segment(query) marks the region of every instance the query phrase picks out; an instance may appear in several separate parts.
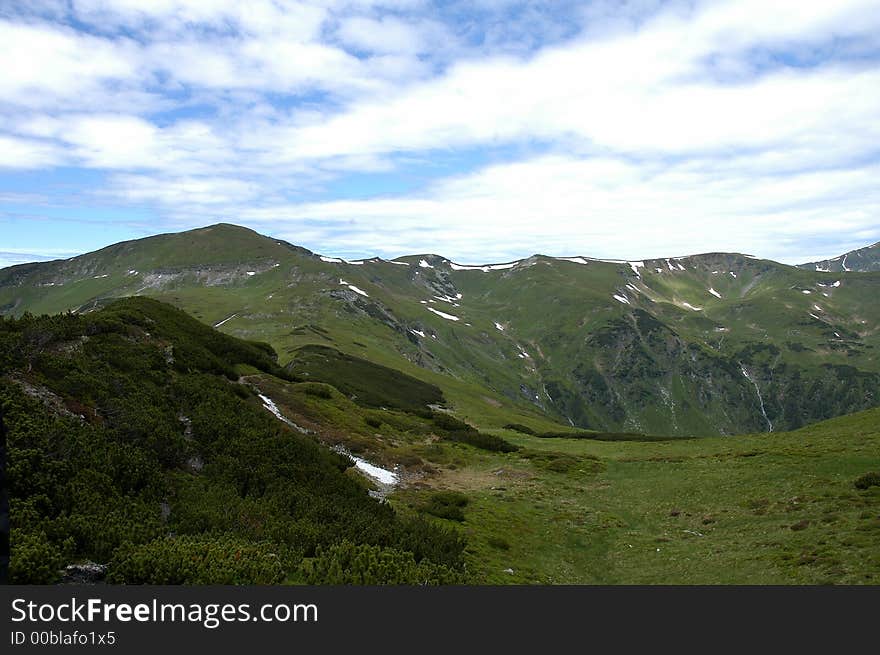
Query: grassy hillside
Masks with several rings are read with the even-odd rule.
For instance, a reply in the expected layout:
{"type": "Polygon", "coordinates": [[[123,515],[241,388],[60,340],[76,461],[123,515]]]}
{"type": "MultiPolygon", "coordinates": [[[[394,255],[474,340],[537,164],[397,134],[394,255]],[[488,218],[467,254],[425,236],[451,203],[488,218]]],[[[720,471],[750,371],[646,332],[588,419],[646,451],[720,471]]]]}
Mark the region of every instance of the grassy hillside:
{"type": "Polygon", "coordinates": [[[330,348],[349,358],[382,366],[441,390],[448,407],[479,425],[497,427],[516,421],[550,430],[566,426],[593,430],[685,436],[785,430],[880,404],[880,305],[873,301],[880,286],[880,273],[828,272],[801,269],[730,252],[637,262],[616,262],[535,256],[506,265],[465,267],[435,255],[347,262],[323,257],[236,226],[219,226],[125,243],[65,261],[14,267],[0,271],[0,310],[8,315],[69,309],[88,311],[107,298],[145,294],[183,308],[203,322],[241,338],[271,343],[283,366],[315,347],[330,348]]]}
{"type": "Polygon", "coordinates": [[[467,563],[478,579],[488,583],[621,584],[880,584],[880,411],[875,409],[786,433],[654,442],[545,439],[509,432],[499,433],[522,448],[514,455],[460,452],[422,488],[406,490],[394,496],[395,505],[418,507],[436,490],[459,493],[466,499],[460,524],[468,540],[467,563]]]}

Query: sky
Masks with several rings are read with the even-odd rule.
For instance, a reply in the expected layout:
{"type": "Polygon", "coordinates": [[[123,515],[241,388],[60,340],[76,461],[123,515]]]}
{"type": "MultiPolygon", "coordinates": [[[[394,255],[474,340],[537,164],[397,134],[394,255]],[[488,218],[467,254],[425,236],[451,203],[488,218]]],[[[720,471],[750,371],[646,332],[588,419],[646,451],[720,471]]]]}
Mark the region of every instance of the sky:
{"type": "Polygon", "coordinates": [[[534,254],[634,259],[734,250],[792,264],[824,259],[880,240],[880,0],[595,0],[248,0],[0,0],[0,265],[70,256],[124,240],[225,222],[241,224],[323,254],[351,258],[435,252],[464,264],[508,261],[534,254]]]}

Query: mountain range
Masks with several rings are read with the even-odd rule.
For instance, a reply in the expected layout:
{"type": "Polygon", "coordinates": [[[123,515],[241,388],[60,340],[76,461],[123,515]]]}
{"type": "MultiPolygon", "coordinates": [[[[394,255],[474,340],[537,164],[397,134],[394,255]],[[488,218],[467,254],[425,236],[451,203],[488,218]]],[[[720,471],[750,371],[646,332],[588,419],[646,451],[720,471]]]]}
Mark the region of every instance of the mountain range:
{"type": "Polygon", "coordinates": [[[235,225],[221,225],[125,242],[70,259],[20,265],[0,270],[0,312],[10,315],[89,311],[114,298],[143,294],[176,305],[202,321],[234,336],[268,342],[280,353],[284,364],[296,370],[298,357],[318,346],[390,368],[441,388],[460,416],[491,428],[514,422],[537,428],[558,427],[671,435],[706,435],[785,430],[880,404],[880,305],[874,300],[880,287],[876,245],[831,260],[797,267],[735,253],[713,253],[639,261],[619,261],[538,255],[501,264],[462,265],[436,254],[350,261],[323,256],[235,225]]]}

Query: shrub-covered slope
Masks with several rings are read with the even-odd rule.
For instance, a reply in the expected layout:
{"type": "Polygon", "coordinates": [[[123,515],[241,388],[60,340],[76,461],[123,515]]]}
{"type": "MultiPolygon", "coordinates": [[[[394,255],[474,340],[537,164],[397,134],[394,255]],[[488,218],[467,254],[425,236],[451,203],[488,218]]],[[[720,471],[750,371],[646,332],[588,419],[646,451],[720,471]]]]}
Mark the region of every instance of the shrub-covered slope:
{"type": "Polygon", "coordinates": [[[238,382],[238,369],[284,378],[270,347],[225,336],[170,306],[145,298],[130,298],[92,313],[0,319],[0,405],[7,434],[12,526],[11,581],[41,583],[57,580],[62,566],[88,560],[108,565],[108,580],[126,583],[276,583],[284,581],[338,582],[339,560],[364,562],[359,580],[370,582],[455,582],[462,579],[462,541],[453,533],[418,519],[399,516],[389,505],[370,498],[362,481],[346,472],[351,461],[281,423],[262,407],[253,389],[238,382]],[[375,563],[387,560],[399,563],[391,580],[383,578],[388,569],[375,563]]]}

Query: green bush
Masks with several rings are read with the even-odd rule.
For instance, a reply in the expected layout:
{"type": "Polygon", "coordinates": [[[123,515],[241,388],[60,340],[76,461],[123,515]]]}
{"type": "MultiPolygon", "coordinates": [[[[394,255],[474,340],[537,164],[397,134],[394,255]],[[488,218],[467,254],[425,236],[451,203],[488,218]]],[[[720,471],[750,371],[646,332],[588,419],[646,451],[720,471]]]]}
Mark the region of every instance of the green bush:
{"type": "Polygon", "coordinates": [[[315,397],[326,399],[331,399],[333,396],[333,388],[326,384],[313,382],[306,382],[295,386],[296,390],[315,397]]]}
{"type": "Polygon", "coordinates": [[[468,499],[465,495],[458,492],[450,491],[440,491],[432,494],[425,505],[420,508],[420,511],[430,514],[439,518],[463,522],[465,518],[462,508],[468,504],[468,499]]]}
{"type": "Polygon", "coordinates": [[[514,445],[502,438],[497,436],[479,432],[472,429],[465,432],[450,432],[444,438],[451,441],[466,443],[478,448],[490,451],[507,453],[519,450],[518,446],[514,445]]]}
{"type": "Polygon", "coordinates": [[[50,541],[44,532],[34,533],[24,533],[18,530],[13,530],[11,534],[10,551],[9,580],[14,584],[49,584],[57,581],[63,563],[60,548],[50,541]]]}
{"type": "Polygon", "coordinates": [[[443,412],[434,412],[432,415],[432,420],[437,428],[444,431],[464,431],[475,430],[472,426],[450,414],[443,412]]]}
{"type": "Polygon", "coordinates": [[[508,429],[525,434],[532,435],[536,434],[535,430],[527,426],[520,424],[514,423],[504,425],[504,429],[508,429]]]}
{"type": "Polygon", "coordinates": [[[418,563],[412,553],[396,549],[362,544],[356,545],[347,540],[326,549],[320,548],[313,559],[304,561],[300,568],[299,575],[307,585],[433,585],[464,584],[466,580],[463,574],[448,567],[423,560],[418,563]]]}
{"type": "Polygon", "coordinates": [[[493,548],[506,551],[510,549],[510,545],[505,539],[495,536],[489,536],[487,539],[487,543],[493,548]]]}
{"type": "Polygon", "coordinates": [[[854,485],[857,489],[864,490],[872,486],[880,486],[880,472],[868,472],[855,480],[854,485]]]}
{"type": "Polygon", "coordinates": [[[114,583],[141,584],[215,584],[230,585],[253,584],[278,584],[284,580],[286,570],[276,545],[268,543],[250,542],[226,538],[185,537],[161,538],[145,544],[121,546],[111,561],[107,580],[114,583]]]}

